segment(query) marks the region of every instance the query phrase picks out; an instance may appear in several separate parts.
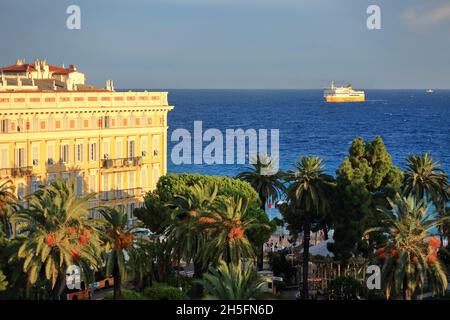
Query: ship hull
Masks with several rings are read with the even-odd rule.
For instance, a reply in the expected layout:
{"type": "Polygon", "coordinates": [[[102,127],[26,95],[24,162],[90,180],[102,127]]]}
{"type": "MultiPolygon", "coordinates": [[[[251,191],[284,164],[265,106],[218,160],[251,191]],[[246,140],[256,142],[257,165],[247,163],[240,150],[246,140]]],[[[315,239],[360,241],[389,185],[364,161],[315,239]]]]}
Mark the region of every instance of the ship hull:
{"type": "Polygon", "coordinates": [[[341,97],[335,96],[326,96],[325,99],[326,102],[336,103],[347,102],[364,102],[365,100],[365,96],[339,96],[341,97]]]}

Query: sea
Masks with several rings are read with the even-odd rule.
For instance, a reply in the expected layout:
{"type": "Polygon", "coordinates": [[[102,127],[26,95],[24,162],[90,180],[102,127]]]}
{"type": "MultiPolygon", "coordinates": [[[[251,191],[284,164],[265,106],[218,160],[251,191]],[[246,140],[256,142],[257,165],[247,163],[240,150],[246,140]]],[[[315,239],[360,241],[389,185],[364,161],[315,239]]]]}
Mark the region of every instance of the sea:
{"type": "MultiPolygon", "coordinates": [[[[328,174],[335,175],[336,170],[347,154],[353,139],[360,136],[370,141],[377,135],[382,137],[395,165],[404,168],[406,156],[428,151],[445,171],[450,175],[450,90],[437,90],[431,94],[423,90],[366,90],[366,103],[342,103],[336,104],[323,102],[323,90],[169,90],[169,103],[175,107],[168,115],[169,130],[168,137],[168,172],[179,173],[185,172],[234,177],[248,166],[244,164],[176,164],[172,161],[171,152],[179,140],[171,141],[172,132],[177,129],[187,129],[193,135],[194,121],[202,121],[203,132],[210,128],[219,129],[224,135],[227,129],[256,129],[279,130],[279,158],[280,168],[284,170],[292,168],[294,162],[299,160],[302,155],[322,157],[328,174]]],[[[271,217],[279,214],[274,210],[270,210],[271,217]]],[[[205,142],[203,147],[210,143],[205,142]]]]}

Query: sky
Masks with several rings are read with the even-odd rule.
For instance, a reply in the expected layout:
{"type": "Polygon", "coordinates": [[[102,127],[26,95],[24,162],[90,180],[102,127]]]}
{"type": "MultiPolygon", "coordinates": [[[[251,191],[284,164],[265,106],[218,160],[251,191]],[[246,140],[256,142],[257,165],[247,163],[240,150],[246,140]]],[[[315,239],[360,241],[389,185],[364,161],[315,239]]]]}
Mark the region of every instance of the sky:
{"type": "Polygon", "coordinates": [[[76,64],[80,70],[87,74],[88,82],[103,86],[107,78],[113,79],[117,88],[178,88],[295,89],[324,88],[332,80],[342,83],[352,83],[355,88],[378,89],[450,88],[450,0],[126,0],[0,0],[0,65],[11,65],[20,57],[31,63],[36,58],[46,58],[48,63],[59,65],[76,64]],[[81,8],[81,30],[70,30],[66,27],[67,7],[74,4],[81,8]],[[368,5],[377,4],[381,9],[381,30],[369,30],[366,25],[368,5]]]}

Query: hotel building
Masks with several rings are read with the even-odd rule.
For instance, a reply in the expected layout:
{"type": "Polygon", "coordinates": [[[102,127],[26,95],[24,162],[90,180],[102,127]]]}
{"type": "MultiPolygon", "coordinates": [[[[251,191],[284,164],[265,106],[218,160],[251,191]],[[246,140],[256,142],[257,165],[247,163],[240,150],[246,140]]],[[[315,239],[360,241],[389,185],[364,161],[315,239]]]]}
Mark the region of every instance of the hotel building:
{"type": "MultiPolygon", "coordinates": [[[[0,180],[9,179],[13,181],[17,195],[21,199],[36,190],[38,186],[59,176],[74,181],[77,194],[97,193],[97,197],[90,202],[91,207],[102,205],[118,207],[128,214],[129,224],[133,222],[133,210],[142,203],[144,193],[154,189],[160,176],[167,172],[167,114],[173,107],[168,105],[168,92],[118,92],[114,90],[112,81],[108,81],[105,88],[85,84],[85,75],[73,65],[68,67],[48,65],[44,59],[27,65],[24,60],[19,60],[13,65],[0,68],[0,180]]],[[[93,217],[97,215],[93,209],[91,213],[93,217]]]]}

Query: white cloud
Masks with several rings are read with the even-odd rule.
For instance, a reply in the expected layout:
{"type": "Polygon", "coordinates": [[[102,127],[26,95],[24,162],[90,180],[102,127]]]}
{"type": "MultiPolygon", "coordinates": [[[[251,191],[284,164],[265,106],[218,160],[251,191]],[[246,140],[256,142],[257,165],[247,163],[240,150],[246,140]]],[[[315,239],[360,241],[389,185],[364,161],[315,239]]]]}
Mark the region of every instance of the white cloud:
{"type": "Polygon", "coordinates": [[[405,10],[402,14],[402,18],[405,24],[410,27],[415,28],[421,28],[433,26],[442,22],[446,21],[450,21],[450,3],[442,4],[441,5],[432,7],[428,6],[418,6],[413,8],[409,8],[405,10]]]}

